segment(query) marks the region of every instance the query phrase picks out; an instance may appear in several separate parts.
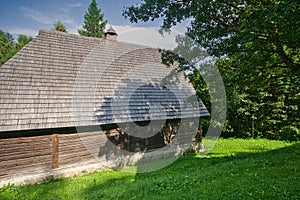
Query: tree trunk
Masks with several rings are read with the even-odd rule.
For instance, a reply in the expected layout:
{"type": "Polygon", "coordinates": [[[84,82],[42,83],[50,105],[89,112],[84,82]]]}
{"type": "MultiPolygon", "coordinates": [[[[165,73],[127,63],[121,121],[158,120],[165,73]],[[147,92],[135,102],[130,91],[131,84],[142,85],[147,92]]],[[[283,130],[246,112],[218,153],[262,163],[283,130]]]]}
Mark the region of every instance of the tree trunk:
{"type": "Polygon", "coordinates": [[[294,72],[296,72],[299,68],[299,64],[295,63],[294,60],[287,55],[283,47],[283,45],[279,39],[279,35],[278,34],[279,30],[278,29],[277,24],[275,24],[274,29],[274,41],[276,49],[275,48],[276,52],[279,56],[283,62],[287,67],[288,68],[294,72]]]}
{"type": "Polygon", "coordinates": [[[295,72],[298,70],[298,66],[297,65],[292,59],[288,57],[284,50],[282,45],[277,42],[276,43],[276,50],[278,54],[281,59],[285,64],[288,68],[295,72]]]}
{"type": "Polygon", "coordinates": [[[199,119],[199,123],[197,132],[193,140],[193,145],[192,147],[194,152],[197,153],[198,153],[204,149],[204,145],[202,143],[202,125],[200,117],[199,119]]]}

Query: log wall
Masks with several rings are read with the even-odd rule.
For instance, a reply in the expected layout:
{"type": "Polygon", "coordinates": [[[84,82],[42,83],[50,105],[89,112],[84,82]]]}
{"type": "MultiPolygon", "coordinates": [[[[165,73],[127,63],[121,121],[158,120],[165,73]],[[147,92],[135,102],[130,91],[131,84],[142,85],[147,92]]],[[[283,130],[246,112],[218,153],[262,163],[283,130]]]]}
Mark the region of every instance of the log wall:
{"type": "MultiPolygon", "coordinates": [[[[108,134],[112,133],[113,134],[118,132],[115,129],[110,131],[101,131],[84,133],[66,134],[57,134],[29,137],[24,137],[4,139],[0,139],[0,181],[15,178],[26,175],[34,174],[51,173],[54,169],[63,168],[70,166],[75,166],[80,163],[94,163],[104,161],[108,157],[97,157],[100,153],[101,149],[105,149],[107,143],[114,144],[108,140],[114,137],[108,134]]],[[[152,138],[151,144],[147,145],[148,149],[152,147],[156,148],[162,145],[161,137],[157,137],[155,142],[152,138]]],[[[134,139],[128,143],[130,147],[130,151],[141,151],[145,150],[136,147],[137,141],[134,139]]]]}
{"type": "Polygon", "coordinates": [[[91,163],[114,163],[118,155],[118,150],[122,150],[132,152],[144,152],[151,151],[158,148],[164,147],[166,144],[165,134],[160,133],[166,131],[158,125],[153,125],[150,127],[162,131],[150,137],[145,139],[142,137],[134,137],[119,128],[102,131],[94,131],[82,133],[55,134],[36,136],[0,139],[0,187],[2,181],[5,180],[5,181],[23,176],[27,176],[39,174],[51,174],[58,169],[65,168],[63,169],[70,168],[91,163]]]}

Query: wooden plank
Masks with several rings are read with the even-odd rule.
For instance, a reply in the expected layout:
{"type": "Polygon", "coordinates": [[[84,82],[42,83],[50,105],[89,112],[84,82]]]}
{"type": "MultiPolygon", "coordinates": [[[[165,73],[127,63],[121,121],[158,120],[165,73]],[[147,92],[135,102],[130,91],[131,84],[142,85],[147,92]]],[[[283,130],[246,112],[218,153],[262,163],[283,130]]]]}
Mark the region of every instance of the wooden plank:
{"type": "Polygon", "coordinates": [[[38,151],[42,151],[51,152],[50,146],[49,142],[47,145],[41,145],[39,148],[35,147],[27,147],[19,148],[15,149],[11,148],[3,150],[0,151],[0,157],[5,155],[8,154],[22,154],[32,152],[38,151]]]}
{"type": "Polygon", "coordinates": [[[86,145],[88,145],[87,147],[90,148],[99,146],[98,147],[105,145],[105,143],[108,141],[102,141],[104,142],[100,141],[102,142],[86,142],[70,143],[64,143],[60,142],[60,150],[73,149],[79,147],[86,147],[86,145]]]}
{"type": "Polygon", "coordinates": [[[60,151],[60,156],[63,156],[75,154],[80,154],[84,152],[86,153],[84,154],[88,154],[88,152],[86,148],[76,148],[71,150],[70,148],[68,151],[62,151],[64,152],[60,151]]]}
{"type": "Polygon", "coordinates": [[[0,162],[1,162],[5,161],[21,159],[26,158],[42,156],[51,155],[51,151],[47,151],[40,149],[42,150],[37,151],[33,151],[19,152],[13,152],[2,154],[1,153],[0,162]]]}
{"type": "Polygon", "coordinates": [[[60,160],[62,159],[76,157],[78,159],[80,159],[81,156],[85,156],[85,155],[93,157],[87,150],[83,151],[76,151],[68,153],[70,152],[68,152],[62,155],[60,153],[60,160]]]}
{"type": "Polygon", "coordinates": [[[84,140],[88,140],[94,138],[106,138],[106,136],[104,135],[100,135],[93,134],[89,135],[75,135],[77,136],[72,135],[65,137],[67,136],[62,135],[60,136],[60,140],[65,141],[71,141],[84,140]]]}
{"type": "Polygon", "coordinates": [[[28,146],[32,146],[36,148],[39,148],[40,145],[48,145],[49,147],[49,143],[50,139],[46,140],[48,141],[41,141],[25,142],[15,143],[11,142],[13,143],[0,144],[0,150],[11,148],[15,148],[28,146]]]}
{"type": "Polygon", "coordinates": [[[49,141],[49,136],[33,136],[29,137],[23,137],[17,138],[1,139],[0,141],[0,145],[8,144],[19,143],[26,143],[24,142],[30,143],[36,141],[49,141]]]}
{"type": "Polygon", "coordinates": [[[80,155],[80,157],[76,156],[74,157],[70,157],[62,158],[60,162],[60,165],[66,165],[80,163],[90,161],[88,162],[93,161],[95,161],[93,162],[97,161],[97,159],[90,155],[80,155]]]}
{"type": "Polygon", "coordinates": [[[91,149],[95,149],[95,148],[99,149],[103,146],[105,145],[103,144],[92,144],[86,147],[85,145],[79,144],[73,144],[75,145],[66,146],[68,145],[62,146],[59,147],[60,153],[62,153],[78,149],[82,149],[86,151],[91,149]]]}
{"type": "Polygon", "coordinates": [[[22,152],[30,151],[45,150],[50,149],[49,141],[46,143],[38,143],[30,145],[29,144],[17,145],[16,146],[12,145],[9,147],[5,148],[1,148],[0,151],[0,155],[5,154],[3,153],[14,152],[22,152]]]}
{"type": "Polygon", "coordinates": [[[69,134],[64,134],[60,135],[60,139],[63,139],[72,137],[77,138],[82,137],[97,136],[105,136],[106,131],[98,131],[94,132],[87,132],[83,133],[69,134]]]}
{"type": "Polygon", "coordinates": [[[92,147],[99,146],[99,147],[104,145],[107,141],[98,141],[100,142],[94,141],[81,141],[70,143],[63,143],[60,139],[60,150],[68,149],[72,149],[82,147],[88,147],[88,148],[92,147]],[[89,146],[86,146],[87,145],[89,146]]]}
{"type": "Polygon", "coordinates": [[[52,137],[52,169],[58,168],[59,166],[59,135],[57,134],[53,134],[52,137]]]}
{"type": "Polygon", "coordinates": [[[0,163],[0,168],[10,168],[16,166],[28,165],[36,163],[46,162],[51,161],[51,155],[45,155],[47,156],[42,156],[26,158],[21,159],[13,160],[4,161],[0,163]]]}

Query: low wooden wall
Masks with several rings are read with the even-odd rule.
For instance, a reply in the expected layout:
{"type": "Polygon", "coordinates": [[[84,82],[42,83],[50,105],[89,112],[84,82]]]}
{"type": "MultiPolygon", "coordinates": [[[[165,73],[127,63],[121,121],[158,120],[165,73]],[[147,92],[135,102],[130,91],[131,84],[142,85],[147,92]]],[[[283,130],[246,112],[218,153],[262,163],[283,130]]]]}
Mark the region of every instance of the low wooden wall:
{"type": "MultiPolygon", "coordinates": [[[[137,152],[151,152],[155,149],[166,146],[166,135],[169,137],[172,133],[160,128],[159,124],[153,125],[150,127],[161,131],[165,134],[158,133],[148,138],[139,137],[135,137],[125,133],[126,130],[122,130],[118,128],[105,131],[95,131],[80,133],[56,134],[36,136],[0,139],[0,187],[10,182],[19,184],[24,183],[32,183],[38,181],[30,179],[32,175],[42,174],[45,177],[50,176],[62,169],[74,168],[83,164],[83,171],[86,164],[96,164],[114,168],[113,163],[122,162],[126,164],[131,163],[126,160],[129,157],[119,157],[118,150],[122,151],[137,152]],[[29,181],[9,181],[16,180],[25,176],[29,177],[29,181]]],[[[187,141],[189,144],[191,141],[187,141]]]]}
{"type": "MultiPolygon", "coordinates": [[[[54,170],[62,168],[75,167],[79,164],[94,163],[104,164],[112,158],[106,155],[100,156],[103,150],[107,144],[110,144],[110,149],[112,144],[117,146],[117,142],[124,142],[123,140],[117,141],[115,137],[118,132],[114,129],[109,131],[103,131],[69,134],[56,134],[40,136],[3,139],[0,140],[0,187],[8,182],[19,183],[13,180],[16,180],[20,177],[41,174],[51,175],[54,170]]],[[[149,150],[151,147],[156,148],[162,145],[161,137],[156,137],[156,141],[152,139],[151,144],[145,143],[145,140],[137,141],[135,138],[128,142],[130,150],[126,148],[122,150],[139,151],[145,151],[145,147],[149,150]],[[139,148],[141,144],[146,145],[141,149],[139,148]]],[[[36,182],[35,180],[27,180],[20,183],[31,183],[36,182]]],[[[106,151],[105,154],[110,153],[106,151]]]]}
{"type": "Polygon", "coordinates": [[[58,134],[30,137],[26,137],[3,139],[0,140],[0,180],[13,177],[17,177],[26,174],[34,174],[38,173],[49,172],[53,169],[70,165],[73,165],[77,163],[84,162],[96,161],[96,158],[89,152],[84,143],[83,140],[88,140],[92,141],[96,137],[100,137],[102,141],[98,143],[99,147],[104,144],[107,140],[104,132],[88,132],[90,133],[62,134],[58,134]]]}

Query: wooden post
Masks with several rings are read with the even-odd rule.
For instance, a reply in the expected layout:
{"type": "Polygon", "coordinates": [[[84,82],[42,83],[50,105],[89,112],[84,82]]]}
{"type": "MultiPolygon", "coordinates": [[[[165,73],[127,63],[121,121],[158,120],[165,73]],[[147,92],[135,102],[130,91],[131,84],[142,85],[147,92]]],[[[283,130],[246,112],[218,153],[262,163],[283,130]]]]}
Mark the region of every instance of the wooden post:
{"type": "Polygon", "coordinates": [[[57,134],[53,134],[52,137],[52,169],[58,168],[59,166],[59,162],[58,164],[59,158],[59,135],[57,134]]]}

